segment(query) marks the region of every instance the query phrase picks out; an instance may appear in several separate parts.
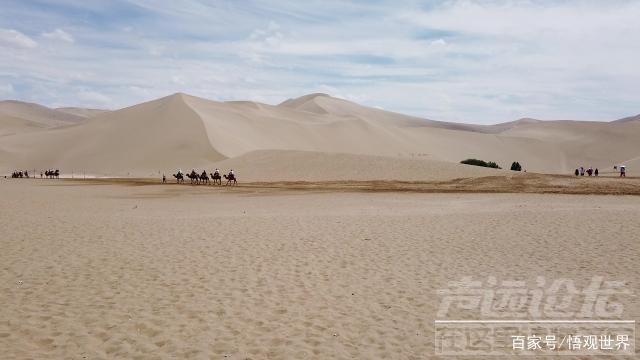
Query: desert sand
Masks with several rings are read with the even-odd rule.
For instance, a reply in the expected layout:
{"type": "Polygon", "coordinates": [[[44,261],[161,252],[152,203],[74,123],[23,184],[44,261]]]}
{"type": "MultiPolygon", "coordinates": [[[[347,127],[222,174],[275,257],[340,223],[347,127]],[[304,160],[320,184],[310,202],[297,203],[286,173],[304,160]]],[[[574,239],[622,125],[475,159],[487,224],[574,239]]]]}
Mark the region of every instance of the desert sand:
{"type": "MultiPolygon", "coordinates": [[[[98,181],[0,179],[0,224],[3,230],[0,257],[0,345],[4,359],[49,358],[88,359],[227,359],[351,359],[424,359],[434,355],[434,321],[440,300],[434,292],[465,276],[519,279],[569,277],[582,287],[595,275],[626,282],[632,288],[640,282],[637,258],[640,254],[640,197],[632,196],[516,194],[441,194],[365,191],[237,187],[233,188],[98,181]]],[[[624,318],[638,319],[640,307],[636,296],[616,298],[624,305],[624,318]]],[[[454,309],[450,316],[467,318],[471,315],[454,309]]]]}
{"type": "Polygon", "coordinates": [[[476,125],[449,123],[418,118],[364,106],[323,94],[310,94],[275,105],[244,101],[219,102],[180,93],[115,111],[74,108],[49,109],[39,105],[9,101],[0,103],[0,171],[6,173],[19,169],[40,170],[59,167],[64,175],[82,173],[106,177],[154,177],[180,169],[212,169],[216,166],[234,165],[239,173],[255,173],[254,164],[259,163],[262,170],[279,169],[278,176],[302,173],[298,170],[324,157],[346,168],[327,168],[326,180],[374,178],[362,174],[376,172],[375,179],[433,179],[441,174],[443,180],[457,177],[456,173],[467,172],[487,175],[481,170],[460,170],[457,166],[444,167],[442,162],[457,164],[468,157],[496,162],[506,170],[514,160],[520,162],[528,172],[568,174],[581,165],[611,172],[614,165],[626,164],[631,175],[638,166],[640,157],[637,141],[640,136],[640,120],[636,117],[611,122],[518,120],[494,125],[476,125]],[[353,156],[359,156],[362,166],[352,166],[353,156]],[[278,151],[279,156],[268,156],[269,151],[278,151]],[[440,171],[436,176],[430,170],[440,171]],[[392,166],[401,163],[409,166],[392,166]]]}

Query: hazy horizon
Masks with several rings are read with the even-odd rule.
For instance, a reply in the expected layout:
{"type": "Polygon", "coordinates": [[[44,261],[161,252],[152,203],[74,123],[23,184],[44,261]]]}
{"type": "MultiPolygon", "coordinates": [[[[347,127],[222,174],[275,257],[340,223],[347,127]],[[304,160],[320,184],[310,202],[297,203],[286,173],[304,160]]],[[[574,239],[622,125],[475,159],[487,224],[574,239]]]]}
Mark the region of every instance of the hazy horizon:
{"type": "MultiPolygon", "coordinates": [[[[640,114],[632,114],[616,119],[595,120],[589,119],[541,119],[528,116],[515,119],[508,119],[503,121],[488,123],[479,123],[471,121],[466,121],[462,120],[458,121],[452,121],[416,116],[421,119],[445,122],[454,124],[473,125],[496,125],[521,120],[552,121],[580,121],[603,122],[611,122],[631,118],[640,117],[640,114]]],[[[191,96],[197,96],[179,91],[173,93],[161,96],[157,98],[146,100],[140,103],[133,104],[118,108],[110,108],[92,107],[84,106],[81,104],[52,107],[42,104],[15,99],[0,99],[0,102],[18,102],[28,104],[34,104],[47,107],[54,110],[58,109],[73,108],[95,110],[117,111],[141,104],[147,102],[153,101],[179,94],[183,94],[191,96]]],[[[326,95],[337,99],[349,101],[359,105],[366,106],[350,100],[325,93],[310,93],[283,100],[285,101],[311,95],[326,95]]],[[[252,100],[244,99],[231,99],[229,100],[220,100],[223,102],[236,102],[249,101],[269,105],[276,106],[283,102],[270,104],[252,100]]],[[[403,115],[414,116],[414,115],[399,112],[378,107],[371,107],[371,108],[385,111],[389,111],[403,115]]],[[[218,101],[212,99],[202,98],[207,100],[218,101]]]]}

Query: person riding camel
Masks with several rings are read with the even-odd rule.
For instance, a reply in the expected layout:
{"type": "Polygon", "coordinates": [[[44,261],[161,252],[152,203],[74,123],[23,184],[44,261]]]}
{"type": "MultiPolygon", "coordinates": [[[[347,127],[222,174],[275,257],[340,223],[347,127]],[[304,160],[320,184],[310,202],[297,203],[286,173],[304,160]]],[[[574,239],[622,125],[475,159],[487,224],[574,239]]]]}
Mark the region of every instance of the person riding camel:
{"type": "Polygon", "coordinates": [[[219,170],[217,167],[214,171],[214,175],[220,176],[218,175],[220,175],[219,170]]]}
{"type": "Polygon", "coordinates": [[[229,173],[229,177],[233,177],[235,176],[234,171],[233,169],[230,169],[229,173]]]}

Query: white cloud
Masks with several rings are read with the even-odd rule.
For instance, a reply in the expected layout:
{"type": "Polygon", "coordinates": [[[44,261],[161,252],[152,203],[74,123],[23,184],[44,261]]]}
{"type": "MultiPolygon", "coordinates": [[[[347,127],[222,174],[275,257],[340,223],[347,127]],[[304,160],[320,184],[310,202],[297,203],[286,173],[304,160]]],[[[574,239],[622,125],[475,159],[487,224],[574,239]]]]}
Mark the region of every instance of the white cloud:
{"type": "Polygon", "coordinates": [[[0,96],[6,96],[10,95],[14,93],[14,89],[12,84],[10,83],[6,83],[8,84],[0,84],[0,96]]]}
{"type": "Polygon", "coordinates": [[[179,75],[173,75],[171,79],[173,83],[177,84],[178,85],[185,85],[186,83],[185,79],[183,76],[179,75]]]}
{"type": "Polygon", "coordinates": [[[443,39],[442,38],[435,40],[431,41],[431,46],[446,46],[447,44],[447,42],[443,39]]]}
{"type": "Polygon", "coordinates": [[[95,91],[83,90],[84,91],[79,91],[76,95],[78,99],[82,101],[91,105],[104,105],[112,103],[112,99],[107,96],[95,91]]]}
{"type": "Polygon", "coordinates": [[[33,48],[37,47],[37,42],[36,42],[28,36],[16,30],[12,29],[0,29],[0,45],[4,45],[17,48],[33,48]]]}
{"type": "Polygon", "coordinates": [[[56,29],[50,32],[46,32],[42,33],[42,36],[49,39],[67,42],[70,43],[74,43],[75,41],[74,37],[70,34],[67,32],[59,28],[56,28],[56,29]]]}

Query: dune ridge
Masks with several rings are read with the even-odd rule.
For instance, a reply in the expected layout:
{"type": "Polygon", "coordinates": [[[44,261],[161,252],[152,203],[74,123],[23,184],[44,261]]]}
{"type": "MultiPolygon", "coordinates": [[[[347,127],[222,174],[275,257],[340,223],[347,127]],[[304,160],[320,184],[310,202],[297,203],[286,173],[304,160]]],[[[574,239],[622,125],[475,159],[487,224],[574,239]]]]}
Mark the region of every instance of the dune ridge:
{"type": "MultiPolygon", "coordinates": [[[[206,168],[235,166],[236,170],[249,175],[270,173],[274,179],[306,176],[297,170],[304,168],[313,173],[308,164],[314,162],[324,167],[313,180],[359,178],[371,179],[373,172],[382,175],[394,174],[409,179],[432,178],[432,172],[445,179],[455,178],[460,168],[459,161],[473,157],[495,162],[507,169],[513,161],[518,161],[529,171],[548,173],[568,173],[580,165],[610,169],[613,165],[627,162],[630,170],[640,156],[636,143],[640,135],[640,121],[597,122],[579,121],[545,121],[525,119],[494,125],[477,125],[448,123],[414,117],[368,107],[324,94],[310,94],[275,105],[244,101],[217,102],[181,93],[115,111],[99,112],[44,108],[35,105],[19,111],[16,102],[1,102],[0,149],[4,155],[0,161],[0,170],[60,168],[67,172],[79,170],[101,176],[156,176],[183,168],[206,168]],[[401,171],[398,165],[405,164],[409,170],[401,171]],[[14,119],[11,114],[23,116],[14,119]],[[269,169],[279,169],[277,174],[269,169]]],[[[486,171],[464,170],[472,176],[486,171]]]]}

